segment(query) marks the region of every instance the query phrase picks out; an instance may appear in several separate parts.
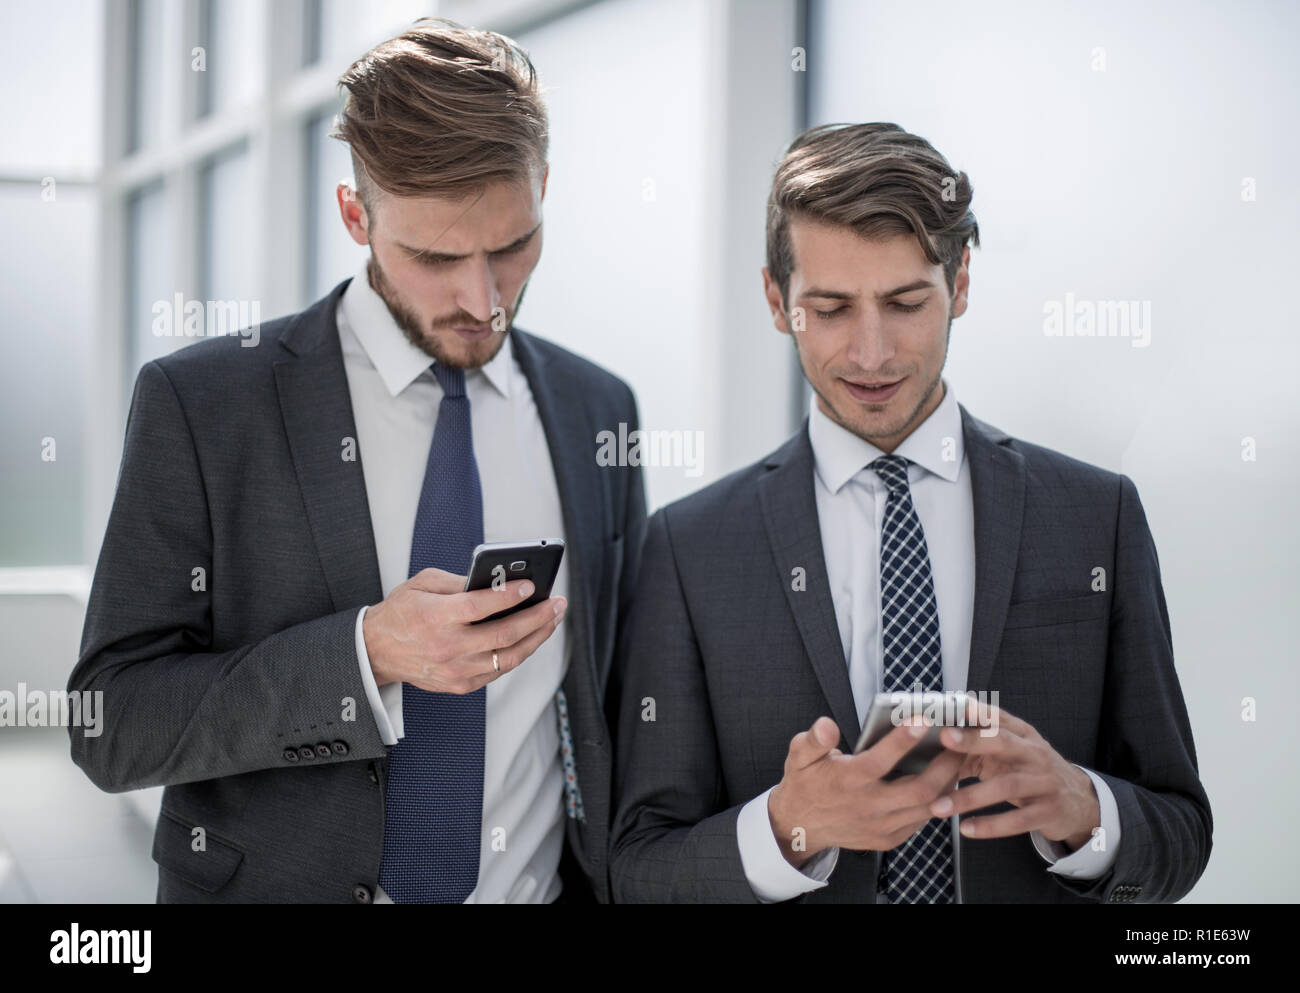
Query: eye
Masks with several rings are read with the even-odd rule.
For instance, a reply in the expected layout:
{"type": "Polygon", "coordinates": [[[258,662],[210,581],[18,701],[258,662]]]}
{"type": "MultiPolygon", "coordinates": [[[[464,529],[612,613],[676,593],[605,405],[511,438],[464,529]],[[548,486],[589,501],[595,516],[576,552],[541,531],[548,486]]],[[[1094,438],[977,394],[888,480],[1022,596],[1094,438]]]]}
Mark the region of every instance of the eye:
{"type": "Polygon", "coordinates": [[[501,250],[491,253],[493,257],[506,257],[516,255],[522,252],[527,246],[527,242],[523,242],[501,250]]]}
{"type": "Polygon", "coordinates": [[[439,267],[448,264],[449,260],[444,258],[428,256],[416,256],[415,261],[424,267],[433,268],[439,267]]]}
{"type": "Polygon", "coordinates": [[[901,312],[910,313],[917,311],[925,305],[925,301],[923,299],[920,303],[908,305],[892,301],[891,305],[901,312]]]}
{"type": "Polygon", "coordinates": [[[846,309],[842,306],[829,311],[825,311],[814,309],[814,312],[819,319],[831,319],[843,312],[846,309]]]}

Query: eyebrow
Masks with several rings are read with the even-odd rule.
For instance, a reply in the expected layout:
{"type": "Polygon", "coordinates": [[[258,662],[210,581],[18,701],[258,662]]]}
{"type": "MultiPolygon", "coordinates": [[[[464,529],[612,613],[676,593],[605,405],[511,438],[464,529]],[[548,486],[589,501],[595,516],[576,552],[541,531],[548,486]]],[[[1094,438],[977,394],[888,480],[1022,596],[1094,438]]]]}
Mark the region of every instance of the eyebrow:
{"type": "MultiPolygon", "coordinates": [[[[464,254],[443,253],[420,249],[397,242],[398,247],[408,252],[414,258],[428,261],[449,262],[456,261],[469,257],[464,254]]],[[[489,251],[489,255],[501,254],[520,248],[530,240],[541,227],[541,221],[527,233],[504,247],[489,251]]]]}
{"type": "MultiPolygon", "coordinates": [[[[813,287],[799,294],[799,298],[813,297],[825,299],[844,300],[851,300],[856,298],[857,294],[834,290],[813,287]]],[[[919,289],[933,288],[935,284],[925,279],[920,279],[884,292],[877,295],[879,299],[885,299],[919,289]]]]}

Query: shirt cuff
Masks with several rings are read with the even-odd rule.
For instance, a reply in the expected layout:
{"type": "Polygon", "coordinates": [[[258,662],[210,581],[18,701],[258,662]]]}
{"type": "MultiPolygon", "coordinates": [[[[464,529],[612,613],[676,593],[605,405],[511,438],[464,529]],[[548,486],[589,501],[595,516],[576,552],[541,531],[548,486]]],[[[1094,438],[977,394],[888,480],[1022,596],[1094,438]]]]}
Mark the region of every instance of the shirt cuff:
{"type": "Polygon", "coordinates": [[[403,733],[401,703],[401,682],[389,683],[381,688],[377,686],[371,666],[363,635],[363,622],[367,607],[363,607],[359,612],[355,626],[355,647],[365,694],[372,711],[382,742],[387,745],[395,745],[403,733]]]}
{"type": "Polygon", "coordinates": [[[826,849],[809,860],[801,870],[794,867],[784,857],[772,829],[768,809],[769,789],[743,806],[737,819],[737,837],[741,860],[747,881],[761,903],[781,902],[824,887],[838,860],[839,848],[826,849]]]}
{"type": "Polygon", "coordinates": [[[1090,777],[1098,797],[1100,813],[1100,829],[1095,836],[1072,854],[1064,843],[1047,839],[1036,830],[1029,835],[1037,851],[1049,863],[1048,871],[1074,879],[1098,879],[1109,871],[1117,856],[1120,839],[1120,827],[1117,805],[1112,792],[1104,780],[1092,771],[1075,764],[1090,777]],[[1099,834],[1102,840],[1100,851],[1094,850],[1093,842],[1099,834]]]}

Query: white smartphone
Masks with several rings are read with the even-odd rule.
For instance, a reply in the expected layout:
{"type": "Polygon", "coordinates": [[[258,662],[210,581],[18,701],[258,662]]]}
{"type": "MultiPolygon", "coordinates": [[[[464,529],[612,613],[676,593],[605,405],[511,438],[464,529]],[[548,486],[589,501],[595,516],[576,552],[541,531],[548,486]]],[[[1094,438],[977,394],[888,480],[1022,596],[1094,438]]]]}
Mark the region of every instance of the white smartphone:
{"type": "Polygon", "coordinates": [[[972,724],[968,717],[969,696],[963,691],[929,691],[917,693],[903,691],[876,694],[854,752],[859,753],[879,742],[891,731],[911,717],[919,717],[928,727],[927,734],[913,746],[884,778],[890,781],[903,775],[921,774],[932,759],[945,750],[938,735],[943,727],[966,727],[972,724]]]}

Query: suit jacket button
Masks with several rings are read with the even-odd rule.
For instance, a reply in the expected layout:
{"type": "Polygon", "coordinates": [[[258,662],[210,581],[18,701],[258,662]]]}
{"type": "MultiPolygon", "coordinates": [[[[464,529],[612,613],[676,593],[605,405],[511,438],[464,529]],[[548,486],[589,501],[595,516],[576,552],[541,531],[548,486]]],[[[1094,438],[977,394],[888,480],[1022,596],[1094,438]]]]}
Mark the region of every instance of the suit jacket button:
{"type": "Polygon", "coordinates": [[[322,742],[315,745],[315,751],[316,755],[322,758],[329,758],[332,753],[330,744],[322,742]]]}
{"type": "Polygon", "coordinates": [[[331,747],[334,753],[340,755],[340,756],[348,754],[349,749],[345,741],[337,740],[331,743],[331,747]]]}
{"type": "Polygon", "coordinates": [[[299,757],[305,760],[312,760],[317,756],[314,750],[311,746],[303,745],[298,750],[299,757]]]}
{"type": "Polygon", "coordinates": [[[368,904],[372,903],[372,893],[369,887],[362,884],[356,884],[353,888],[352,894],[354,902],[361,904],[368,904]]]}
{"type": "Polygon", "coordinates": [[[297,762],[299,758],[298,752],[292,748],[285,748],[282,753],[284,760],[291,762],[297,762]]]}

